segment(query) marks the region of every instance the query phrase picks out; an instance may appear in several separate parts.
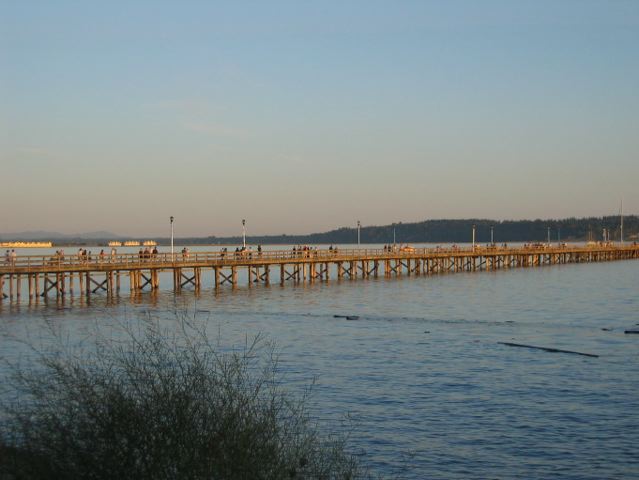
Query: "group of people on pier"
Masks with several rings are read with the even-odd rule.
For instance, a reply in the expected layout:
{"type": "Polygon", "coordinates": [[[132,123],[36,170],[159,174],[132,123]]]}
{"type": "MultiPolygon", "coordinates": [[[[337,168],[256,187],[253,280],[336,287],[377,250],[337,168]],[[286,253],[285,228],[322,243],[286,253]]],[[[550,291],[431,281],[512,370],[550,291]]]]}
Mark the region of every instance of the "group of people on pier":
{"type": "MultiPolygon", "coordinates": [[[[242,258],[253,258],[253,249],[249,246],[243,246],[241,247],[236,247],[234,254],[235,259],[242,258]]],[[[262,246],[258,244],[257,249],[257,256],[260,257],[262,256],[262,246]]],[[[227,252],[227,248],[223,248],[221,252],[222,259],[227,252]]]]}
{"type": "Polygon", "coordinates": [[[6,251],[4,258],[6,264],[9,265],[13,265],[16,263],[16,259],[17,255],[14,248],[11,251],[7,250],[6,251]]]}
{"type": "Polygon", "coordinates": [[[138,253],[138,258],[142,260],[149,260],[157,257],[159,252],[158,251],[157,246],[153,246],[155,247],[151,250],[148,246],[143,249],[141,247],[138,253]]]}
{"type": "Polygon", "coordinates": [[[297,247],[293,245],[292,253],[293,251],[293,257],[307,258],[314,257],[318,256],[318,247],[303,246],[299,245],[297,247]]]}

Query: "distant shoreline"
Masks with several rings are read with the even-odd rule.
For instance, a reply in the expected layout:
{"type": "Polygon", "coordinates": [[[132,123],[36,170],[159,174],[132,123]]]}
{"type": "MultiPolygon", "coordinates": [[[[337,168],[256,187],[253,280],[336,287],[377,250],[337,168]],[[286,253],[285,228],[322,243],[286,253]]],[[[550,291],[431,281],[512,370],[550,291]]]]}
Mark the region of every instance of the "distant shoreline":
{"type": "MultiPolygon", "coordinates": [[[[409,223],[400,222],[388,225],[367,225],[342,227],[325,232],[295,235],[291,234],[257,235],[251,234],[246,237],[247,242],[253,245],[309,245],[358,244],[358,233],[362,244],[419,243],[462,243],[472,241],[472,233],[474,228],[477,243],[527,242],[592,241],[604,240],[619,241],[633,241],[639,239],[639,215],[623,215],[623,233],[620,214],[601,217],[521,220],[463,219],[443,219],[409,223]]],[[[40,231],[0,235],[0,241],[37,243],[50,241],[54,246],[108,246],[109,242],[139,241],[133,237],[104,232],[94,232],[90,234],[64,235],[58,232],[46,232],[40,231]]],[[[210,236],[178,236],[173,243],[188,246],[236,246],[242,244],[242,236],[210,236]]],[[[145,237],[163,247],[171,244],[170,236],[145,237]]],[[[145,240],[139,239],[142,246],[145,240]]]]}

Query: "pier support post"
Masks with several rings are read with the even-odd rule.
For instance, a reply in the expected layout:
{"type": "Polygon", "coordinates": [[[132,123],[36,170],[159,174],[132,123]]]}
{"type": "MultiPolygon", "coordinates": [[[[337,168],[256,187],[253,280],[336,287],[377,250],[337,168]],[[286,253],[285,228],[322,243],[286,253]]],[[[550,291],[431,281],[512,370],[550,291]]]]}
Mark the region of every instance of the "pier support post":
{"type": "Polygon", "coordinates": [[[132,293],[135,292],[136,287],[135,283],[136,283],[135,273],[132,269],[130,272],[129,270],[130,289],[131,294],[132,293]]]}

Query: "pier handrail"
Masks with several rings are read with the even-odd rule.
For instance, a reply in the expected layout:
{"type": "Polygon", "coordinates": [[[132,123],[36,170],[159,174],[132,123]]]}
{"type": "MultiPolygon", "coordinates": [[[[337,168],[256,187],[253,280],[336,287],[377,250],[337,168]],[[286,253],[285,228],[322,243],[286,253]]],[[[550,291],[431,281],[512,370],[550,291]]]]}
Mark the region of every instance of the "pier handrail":
{"type": "Polygon", "coordinates": [[[582,252],[632,250],[639,248],[636,244],[624,244],[604,243],[592,245],[566,244],[552,245],[539,243],[506,247],[498,245],[490,245],[407,248],[353,248],[294,250],[254,250],[239,252],[232,251],[224,252],[220,250],[205,252],[174,253],[164,252],[146,255],[138,253],[94,254],[84,256],[77,254],[20,255],[13,257],[0,259],[0,274],[25,273],[46,269],[65,270],[113,270],[119,268],[158,268],[180,266],[205,265],[209,266],[222,265],[254,265],[277,263],[315,262],[330,261],[330,262],[368,260],[379,260],[403,258],[416,258],[461,255],[459,256],[477,255],[486,256],[511,254],[547,254],[571,252],[582,252]]]}

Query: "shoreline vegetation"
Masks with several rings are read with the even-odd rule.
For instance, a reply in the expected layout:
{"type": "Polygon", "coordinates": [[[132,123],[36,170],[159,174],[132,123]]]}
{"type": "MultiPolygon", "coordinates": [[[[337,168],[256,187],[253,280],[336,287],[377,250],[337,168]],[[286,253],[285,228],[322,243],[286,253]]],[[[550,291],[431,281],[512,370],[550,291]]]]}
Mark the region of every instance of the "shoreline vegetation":
{"type": "Polygon", "coordinates": [[[351,453],[346,432],[328,433],[311,418],[306,404],[312,389],[308,386],[302,395],[294,396],[285,388],[274,345],[259,336],[239,348],[223,349],[206,335],[204,325],[181,314],[176,325],[160,326],[158,321],[147,318],[138,323],[122,325],[122,334],[105,338],[98,335],[86,346],[67,347],[56,332],[54,345],[38,348],[27,344],[36,360],[26,365],[11,365],[2,393],[3,414],[0,424],[0,478],[118,479],[365,479],[374,477],[363,465],[361,456],[351,453]]]}
{"type": "MultiPolygon", "coordinates": [[[[495,242],[525,242],[546,241],[549,228],[552,241],[596,241],[602,238],[602,233],[605,228],[611,240],[615,241],[620,239],[620,216],[614,216],[537,220],[446,219],[407,223],[401,222],[389,225],[377,226],[362,225],[360,232],[361,244],[385,244],[393,242],[393,238],[402,243],[462,243],[470,241],[470,233],[475,224],[478,243],[490,242],[492,228],[495,242]]],[[[251,235],[246,238],[251,244],[276,245],[309,244],[318,245],[327,244],[352,244],[357,242],[357,227],[343,227],[326,232],[297,235],[284,234],[276,235],[251,235]]],[[[65,236],[61,238],[54,237],[57,233],[45,240],[52,242],[54,246],[69,246],[88,245],[107,246],[109,242],[117,241],[124,242],[132,239],[102,232],[104,237],[65,236]]],[[[242,243],[242,236],[211,236],[198,237],[176,237],[175,243],[181,245],[237,245],[242,243]]],[[[624,240],[632,241],[639,239],[639,216],[635,215],[624,216],[624,240]]],[[[24,237],[19,239],[13,238],[16,234],[0,234],[0,241],[29,241],[44,240],[41,236],[47,232],[37,232],[38,238],[29,238],[29,233],[23,233],[24,237]]],[[[170,237],[163,237],[152,240],[163,246],[170,245],[170,237]]]]}

